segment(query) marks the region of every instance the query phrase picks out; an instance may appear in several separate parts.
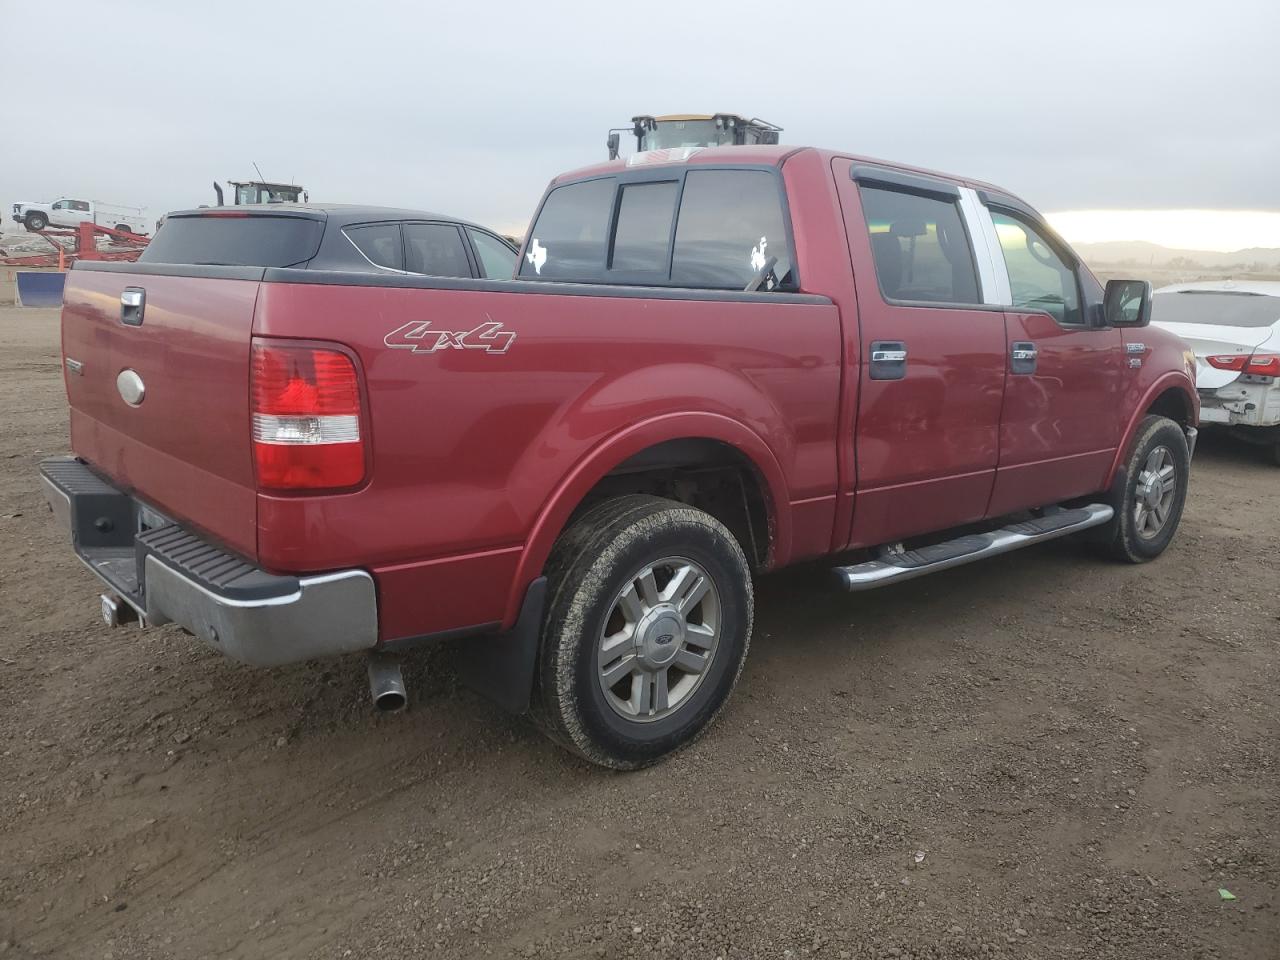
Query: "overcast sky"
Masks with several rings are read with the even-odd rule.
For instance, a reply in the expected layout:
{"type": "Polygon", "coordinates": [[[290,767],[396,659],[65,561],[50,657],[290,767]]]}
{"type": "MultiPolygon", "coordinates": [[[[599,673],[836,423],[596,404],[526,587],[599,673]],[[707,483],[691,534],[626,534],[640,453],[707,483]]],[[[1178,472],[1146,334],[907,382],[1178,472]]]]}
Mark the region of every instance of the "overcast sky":
{"type": "Polygon", "coordinates": [[[550,176],[604,158],[606,130],[639,113],[740,111],[778,122],[785,142],[834,147],[996,181],[1046,211],[1184,208],[1280,211],[1280,5],[1277,0],[1012,2],[783,2],[476,0],[469,2],[152,2],[148,0],[0,0],[5,82],[0,96],[0,202],[79,195],[162,211],[212,202],[212,180],[252,179],[254,160],[268,179],[298,180],[316,200],[393,204],[447,212],[507,229],[525,224],[550,176]]]}

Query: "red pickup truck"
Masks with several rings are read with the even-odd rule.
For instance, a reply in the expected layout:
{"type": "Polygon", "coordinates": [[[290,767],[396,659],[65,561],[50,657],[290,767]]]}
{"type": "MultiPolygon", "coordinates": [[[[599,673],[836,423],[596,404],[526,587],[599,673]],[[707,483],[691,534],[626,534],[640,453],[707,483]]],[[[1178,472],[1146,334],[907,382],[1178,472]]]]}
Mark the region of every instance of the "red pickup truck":
{"type": "Polygon", "coordinates": [[[108,622],[176,623],[234,659],[260,666],[366,650],[376,697],[387,707],[405,703],[394,653],[420,641],[455,639],[462,671],[510,709],[526,711],[556,740],[598,764],[630,769],[654,761],[699,734],[724,704],[743,665],[752,628],[752,574],[831,555],[838,585],[857,592],[1069,534],[1084,533],[1125,561],[1149,561],[1167,548],[1181,517],[1198,416],[1193,357],[1176,338],[1149,327],[1150,285],[1137,281],[1100,283],[1030,206],[991,185],[818,149],[762,146],[651,151],[556,178],[540,204],[513,279],[428,277],[379,268],[357,272],[315,268],[318,250],[345,242],[354,217],[311,206],[195,211],[170,219],[139,263],[78,263],[67,283],[61,331],[74,456],[42,464],[45,492],[83,560],[109,587],[101,602],[108,622]],[[184,218],[182,245],[160,242],[184,218]]]}

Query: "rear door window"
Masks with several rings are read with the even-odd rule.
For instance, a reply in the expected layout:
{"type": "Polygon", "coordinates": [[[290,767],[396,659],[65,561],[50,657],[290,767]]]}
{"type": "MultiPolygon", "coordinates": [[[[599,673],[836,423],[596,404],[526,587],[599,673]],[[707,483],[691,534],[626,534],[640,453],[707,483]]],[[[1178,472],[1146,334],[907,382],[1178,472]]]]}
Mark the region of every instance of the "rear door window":
{"type": "Polygon", "coordinates": [[[345,228],[344,233],[355,246],[372,264],[389,269],[404,271],[404,255],[399,224],[370,224],[345,228]]]}
{"type": "Polygon", "coordinates": [[[958,304],[980,304],[981,300],[972,250],[961,217],[957,202],[910,192],[863,185],[860,194],[869,233],[879,286],[886,300],[895,301],[958,304]]]}
{"type": "Polygon", "coordinates": [[[778,182],[770,172],[758,170],[690,170],[686,176],[675,237],[671,280],[678,285],[742,290],[771,256],[778,259],[773,271],[783,287],[791,286],[787,279],[792,270],[787,231],[778,182]]]}
{"type": "Polygon", "coordinates": [[[519,271],[520,277],[598,281],[603,280],[615,186],[615,179],[610,177],[568,184],[555,188],[547,197],[533,227],[519,271]]]}
{"type": "Polygon", "coordinates": [[[140,262],[153,263],[288,267],[310,260],[317,253],[324,228],[324,221],[306,218],[263,215],[196,215],[167,217],[139,258],[140,262]]]}
{"type": "Polygon", "coordinates": [[[678,185],[676,181],[625,184],[621,188],[617,224],[615,229],[610,267],[613,271],[636,273],[660,273],[662,280],[667,276],[672,224],[674,220],[678,185]]]}
{"type": "Polygon", "coordinates": [[[423,223],[405,223],[403,229],[406,270],[412,273],[443,277],[472,277],[472,272],[460,232],[453,224],[423,223]]]}
{"type": "Polygon", "coordinates": [[[501,240],[494,236],[479,230],[466,228],[477,257],[483,277],[491,279],[511,279],[515,273],[515,265],[517,253],[501,240]]]}

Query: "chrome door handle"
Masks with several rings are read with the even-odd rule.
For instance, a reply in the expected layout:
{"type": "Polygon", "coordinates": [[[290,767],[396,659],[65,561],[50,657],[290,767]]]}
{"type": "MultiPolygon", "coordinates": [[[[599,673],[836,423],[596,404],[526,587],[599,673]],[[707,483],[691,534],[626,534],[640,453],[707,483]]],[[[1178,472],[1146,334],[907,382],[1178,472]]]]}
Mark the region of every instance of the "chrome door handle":
{"type": "Polygon", "coordinates": [[[1014,342],[1011,346],[1010,359],[1010,371],[1014,374],[1032,374],[1036,371],[1038,352],[1035,343],[1022,341],[1024,342],[1014,342]]]}
{"type": "Polygon", "coordinates": [[[870,380],[905,380],[907,368],[907,345],[901,341],[873,341],[870,345],[870,362],[868,368],[870,380]]]}
{"type": "Polygon", "coordinates": [[[872,352],[870,360],[874,363],[882,363],[901,362],[907,360],[907,352],[904,350],[877,350],[872,352]]]}

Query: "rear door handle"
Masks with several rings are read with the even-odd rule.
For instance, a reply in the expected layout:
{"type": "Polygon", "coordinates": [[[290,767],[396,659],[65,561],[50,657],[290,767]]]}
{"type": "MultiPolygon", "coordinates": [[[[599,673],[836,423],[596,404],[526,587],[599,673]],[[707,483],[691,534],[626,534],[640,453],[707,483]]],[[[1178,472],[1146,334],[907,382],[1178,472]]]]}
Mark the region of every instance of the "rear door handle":
{"type": "Polygon", "coordinates": [[[870,349],[869,377],[873,380],[896,380],[905,378],[908,354],[905,343],[900,341],[872,341],[870,349]]]}
{"type": "Polygon", "coordinates": [[[1010,373],[1021,375],[1027,375],[1035,373],[1037,365],[1038,351],[1035,344],[1031,342],[1019,341],[1012,344],[1010,356],[1010,373]]]}

